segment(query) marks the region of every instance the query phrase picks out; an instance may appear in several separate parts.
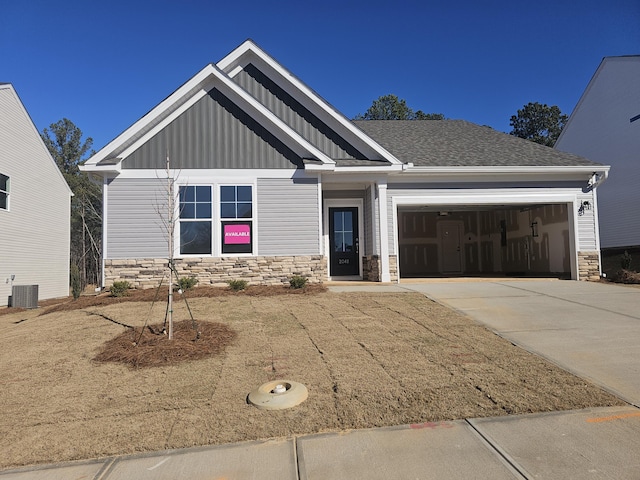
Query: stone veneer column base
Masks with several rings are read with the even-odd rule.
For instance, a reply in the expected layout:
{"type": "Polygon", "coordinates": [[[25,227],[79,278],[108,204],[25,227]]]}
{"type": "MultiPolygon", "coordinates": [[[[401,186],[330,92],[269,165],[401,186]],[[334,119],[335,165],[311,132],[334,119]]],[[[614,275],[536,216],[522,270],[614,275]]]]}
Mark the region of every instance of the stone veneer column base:
{"type": "Polygon", "coordinates": [[[376,282],[380,282],[380,259],[378,255],[368,255],[363,257],[363,279],[369,281],[376,282]]]}
{"type": "Polygon", "coordinates": [[[578,279],[588,281],[600,281],[600,276],[599,264],[600,258],[600,251],[585,251],[583,252],[578,252],[578,279]]]}
{"type": "MultiPolygon", "coordinates": [[[[292,276],[302,276],[307,278],[309,283],[322,283],[327,277],[327,258],[318,254],[313,256],[278,256],[181,258],[174,260],[179,276],[198,278],[198,285],[225,286],[229,280],[245,280],[251,284],[268,285],[287,285],[292,276]]],[[[128,280],[132,287],[141,289],[157,287],[163,277],[166,284],[168,274],[167,267],[168,263],[167,259],[105,259],[105,287],[111,286],[114,281],[128,280]]]]}
{"type": "MultiPolygon", "coordinates": [[[[379,282],[381,281],[381,261],[379,255],[369,255],[363,257],[363,279],[368,281],[379,282]]],[[[397,263],[397,256],[389,256],[390,280],[392,282],[397,282],[398,278],[397,263]]]]}
{"type": "Polygon", "coordinates": [[[399,278],[398,265],[397,260],[397,256],[393,255],[390,255],[389,258],[390,282],[398,282],[399,278]]]}

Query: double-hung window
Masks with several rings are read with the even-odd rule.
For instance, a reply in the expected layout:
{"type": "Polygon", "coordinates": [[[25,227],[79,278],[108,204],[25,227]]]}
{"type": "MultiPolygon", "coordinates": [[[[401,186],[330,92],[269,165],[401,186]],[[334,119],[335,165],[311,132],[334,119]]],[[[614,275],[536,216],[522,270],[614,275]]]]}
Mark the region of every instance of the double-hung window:
{"type": "Polygon", "coordinates": [[[252,186],[221,185],[220,188],[220,210],[221,230],[222,254],[253,253],[252,231],[253,217],[253,209],[252,186]]]}
{"type": "Polygon", "coordinates": [[[0,209],[4,210],[8,210],[9,206],[9,198],[10,178],[4,174],[0,174],[0,209]]]}
{"type": "Polygon", "coordinates": [[[212,252],[212,190],[211,186],[180,186],[179,191],[179,216],[180,254],[203,254],[210,255],[212,252]]]}

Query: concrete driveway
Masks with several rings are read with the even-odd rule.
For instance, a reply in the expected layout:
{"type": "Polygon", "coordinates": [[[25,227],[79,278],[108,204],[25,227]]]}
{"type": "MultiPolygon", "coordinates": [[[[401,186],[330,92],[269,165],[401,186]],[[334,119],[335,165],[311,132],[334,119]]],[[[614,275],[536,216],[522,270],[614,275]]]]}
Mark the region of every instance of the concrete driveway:
{"type": "Polygon", "coordinates": [[[610,284],[554,280],[512,280],[486,281],[451,281],[416,283],[402,283],[398,287],[423,293],[430,298],[465,313],[513,343],[550,360],[565,369],[590,380],[635,406],[640,406],[640,288],[610,284]]]}

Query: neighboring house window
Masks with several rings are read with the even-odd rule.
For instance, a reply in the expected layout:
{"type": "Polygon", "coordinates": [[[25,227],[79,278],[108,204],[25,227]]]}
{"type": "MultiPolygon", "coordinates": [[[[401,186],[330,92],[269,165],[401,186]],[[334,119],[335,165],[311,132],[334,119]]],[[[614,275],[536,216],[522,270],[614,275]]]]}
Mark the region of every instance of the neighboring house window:
{"type": "Polygon", "coordinates": [[[9,190],[10,184],[9,180],[10,180],[8,176],[0,174],[0,209],[8,210],[9,204],[9,190]]]}
{"type": "Polygon", "coordinates": [[[180,254],[206,254],[210,255],[212,252],[212,201],[211,186],[181,186],[179,189],[179,208],[180,250],[180,254]]]}
{"type": "Polygon", "coordinates": [[[252,231],[253,213],[252,186],[225,186],[220,186],[220,207],[222,254],[253,253],[252,231]]]}

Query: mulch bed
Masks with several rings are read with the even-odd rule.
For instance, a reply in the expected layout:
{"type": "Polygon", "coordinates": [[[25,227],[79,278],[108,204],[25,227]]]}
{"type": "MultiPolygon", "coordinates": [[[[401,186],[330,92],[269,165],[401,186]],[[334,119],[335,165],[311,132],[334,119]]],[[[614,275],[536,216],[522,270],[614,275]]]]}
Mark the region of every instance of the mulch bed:
{"type": "Polygon", "coordinates": [[[215,322],[189,321],[174,322],[173,329],[174,338],[170,341],[163,324],[131,329],[106,342],[101,350],[93,360],[101,362],[114,362],[123,363],[135,368],[165,366],[189,360],[197,360],[222,353],[227,346],[231,344],[237,335],[235,331],[226,325],[215,322]]]}
{"type": "Polygon", "coordinates": [[[614,274],[610,279],[611,281],[616,283],[631,284],[640,284],[640,273],[624,269],[621,269],[614,274]]]}

